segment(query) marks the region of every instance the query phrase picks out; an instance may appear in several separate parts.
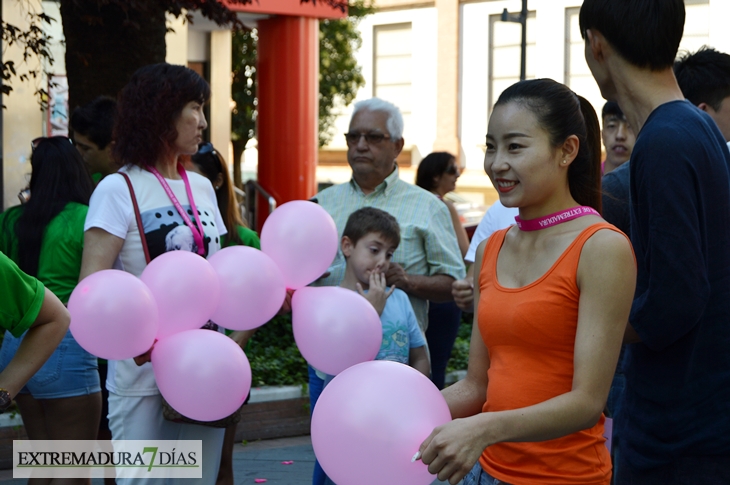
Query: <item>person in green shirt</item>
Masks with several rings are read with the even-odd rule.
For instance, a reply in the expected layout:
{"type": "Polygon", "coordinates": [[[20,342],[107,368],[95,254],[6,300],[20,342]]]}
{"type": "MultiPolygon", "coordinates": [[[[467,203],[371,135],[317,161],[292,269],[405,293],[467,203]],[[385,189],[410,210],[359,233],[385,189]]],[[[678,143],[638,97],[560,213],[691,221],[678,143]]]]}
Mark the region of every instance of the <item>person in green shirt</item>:
{"type": "MultiPolygon", "coordinates": [[[[22,271],[36,278],[65,305],[78,281],[82,258],[84,233],[83,228],[89,201],[94,185],[82,157],[66,137],[51,137],[38,140],[31,158],[32,173],[30,183],[32,197],[26,204],[9,209],[0,215],[0,250],[13,260],[22,271]]],[[[68,330],[59,347],[20,392],[16,398],[29,439],[69,439],[90,440],[96,437],[101,410],[100,384],[95,357],[80,347],[68,330]]],[[[0,351],[0,367],[4,367],[23,347],[28,335],[21,332],[6,332],[0,351]]]]}
{"type": "Polygon", "coordinates": [[[0,253],[0,327],[16,337],[25,333],[25,337],[12,358],[3,368],[0,374],[0,412],[4,412],[10,405],[12,399],[50,357],[66,333],[70,322],[70,315],[60,300],[39,281],[20,270],[17,265],[4,254],[0,253]]]}
{"type": "MultiPolygon", "coordinates": [[[[260,241],[256,232],[246,226],[243,220],[236,200],[230,175],[225,160],[212,144],[208,142],[200,145],[197,153],[191,157],[191,162],[185,168],[199,173],[210,180],[216,192],[217,203],[228,233],[221,237],[221,248],[238,245],[242,245],[260,249],[260,241]]],[[[232,455],[237,424],[235,422],[226,428],[223,445],[217,485],[233,485],[233,470],[232,455]]],[[[232,332],[229,336],[243,348],[256,331],[254,330],[232,332]]]]}

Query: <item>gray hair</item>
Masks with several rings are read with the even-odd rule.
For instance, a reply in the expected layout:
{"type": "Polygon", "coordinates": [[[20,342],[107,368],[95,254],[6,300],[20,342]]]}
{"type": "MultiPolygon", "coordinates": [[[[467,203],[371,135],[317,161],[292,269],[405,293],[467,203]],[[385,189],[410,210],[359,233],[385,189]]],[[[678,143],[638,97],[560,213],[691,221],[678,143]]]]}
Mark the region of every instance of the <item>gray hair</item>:
{"type": "Polygon", "coordinates": [[[354,104],[353,117],[361,110],[365,110],[373,112],[383,112],[387,114],[388,118],[386,124],[390,137],[394,141],[402,139],[403,135],[404,121],[401,113],[398,107],[392,103],[376,97],[360,101],[354,104]]]}

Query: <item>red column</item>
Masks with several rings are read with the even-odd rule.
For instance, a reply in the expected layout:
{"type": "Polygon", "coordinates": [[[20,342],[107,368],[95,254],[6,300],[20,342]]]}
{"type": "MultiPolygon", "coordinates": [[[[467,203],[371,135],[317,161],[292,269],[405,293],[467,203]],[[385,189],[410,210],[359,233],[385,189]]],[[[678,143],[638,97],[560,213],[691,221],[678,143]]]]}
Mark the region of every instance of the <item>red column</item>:
{"type": "MultiPolygon", "coordinates": [[[[318,87],[319,65],[319,36],[318,19],[288,16],[278,16],[258,22],[258,116],[257,125],[258,147],[258,182],[276,199],[278,206],[289,201],[311,198],[316,192],[315,173],[318,149],[318,87]]],[[[268,213],[268,203],[260,197],[257,201],[258,208],[259,231],[268,213]]]]}

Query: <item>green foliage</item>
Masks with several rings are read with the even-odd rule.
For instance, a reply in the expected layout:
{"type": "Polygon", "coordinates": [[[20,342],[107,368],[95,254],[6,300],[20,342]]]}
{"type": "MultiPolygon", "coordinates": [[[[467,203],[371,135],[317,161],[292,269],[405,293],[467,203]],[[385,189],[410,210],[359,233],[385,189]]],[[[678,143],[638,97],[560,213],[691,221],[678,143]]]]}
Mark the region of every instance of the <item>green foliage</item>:
{"type": "Polygon", "coordinates": [[[254,136],[257,103],[256,94],[256,63],[257,55],[256,46],[258,38],[256,29],[250,30],[237,30],[232,33],[232,49],[233,53],[232,76],[232,95],[235,105],[232,111],[232,124],[234,128],[231,136],[234,143],[242,139],[244,143],[254,136]]]}
{"type": "MultiPolygon", "coordinates": [[[[307,364],[297,348],[292,334],[291,314],[277,316],[257,331],[246,346],[246,354],[251,364],[253,379],[252,386],[297,385],[305,385],[308,381],[307,364]]],[[[472,314],[464,314],[450,360],[447,366],[447,372],[467,369],[469,348],[472,326],[472,314]]]]}
{"type": "MultiPolygon", "coordinates": [[[[333,112],[336,101],[348,106],[354,99],[358,89],[364,85],[365,81],[353,54],[360,48],[362,40],[356,26],[360,19],[376,10],[368,0],[354,0],[348,7],[348,18],[320,21],[319,126],[319,146],[327,144],[332,138],[331,129],[338,113],[333,112]]],[[[232,117],[232,138],[234,146],[234,160],[239,160],[247,141],[255,135],[255,120],[257,115],[256,82],[256,46],[257,36],[255,29],[248,31],[233,31],[233,81],[232,94],[236,105],[232,117]]]]}
{"type": "MultiPolygon", "coordinates": [[[[28,29],[24,30],[3,20],[1,28],[3,49],[13,45],[19,46],[22,52],[22,70],[11,60],[3,60],[1,64],[2,68],[2,84],[0,88],[3,95],[11,94],[13,80],[23,82],[40,79],[41,74],[48,75],[40,66],[44,62],[52,66],[54,60],[50,48],[52,38],[45,33],[44,24],[50,25],[54,20],[43,12],[39,13],[34,12],[29,9],[25,14],[29,22],[28,29]],[[38,67],[31,67],[35,63],[38,67]]],[[[36,87],[35,94],[42,108],[47,108],[47,91],[40,87],[36,87]]]]}
{"type": "Polygon", "coordinates": [[[277,316],[257,331],[246,346],[246,354],[251,365],[253,379],[252,386],[293,385],[301,385],[308,382],[308,374],[306,362],[300,353],[294,341],[290,314],[277,316]]]}
{"type": "Polygon", "coordinates": [[[447,365],[446,373],[458,370],[466,370],[468,366],[468,361],[470,341],[472,329],[472,314],[462,314],[462,319],[458,334],[452,350],[451,357],[447,365]]]}
{"type": "Polygon", "coordinates": [[[363,0],[356,0],[350,4],[348,12],[349,16],[343,19],[330,19],[320,21],[320,61],[319,84],[319,143],[321,147],[331,141],[333,135],[332,130],[337,114],[333,109],[338,98],[346,107],[354,100],[359,88],[364,86],[365,80],[361,72],[361,67],[357,64],[354,54],[361,46],[362,41],[357,26],[361,18],[375,11],[374,7],[363,0]]]}

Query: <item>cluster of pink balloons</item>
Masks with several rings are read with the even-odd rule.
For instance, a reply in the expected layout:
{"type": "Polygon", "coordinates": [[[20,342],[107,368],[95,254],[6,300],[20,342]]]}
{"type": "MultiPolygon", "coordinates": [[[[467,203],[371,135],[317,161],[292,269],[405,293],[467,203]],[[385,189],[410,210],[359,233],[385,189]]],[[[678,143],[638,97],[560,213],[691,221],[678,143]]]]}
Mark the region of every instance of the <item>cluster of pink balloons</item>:
{"type": "Polygon", "coordinates": [[[126,272],[111,270],[96,272],[80,282],[70,297],[71,330],[82,348],[102,358],[118,360],[139,356],[154,346],[150,358],[160,392],[173,408],[189,418],[207,422],[228,416],[242,405],[251,386],[251,369],[242,348],[221,333],[199,329],[209,320],[231,330],[249,330],[264,324],[280,310],[289,290],[295,290],[291,301],[293,333],[300,351],[311,366],[337,376],[320,396],[312,419],[312,435],[315,451],[326,472],[340,485],[383,483],[425,485],[433,479],[422,462],[411,463],[411,457],[433,428],[450,420],[447,405],[436,388],[426,377],[405,365],[374,360],[382,341],[382,328],[378,314],[368,301],[356,292],[336,287],[305,287],[325,274],[336,255],[339,242],[335,221],[318,205],[304,200],[284,203],[267,219],[261,234],[261,251],[247,247],[229,247],[219,251],[206,260],[193,253],[181,251],[168,252],[154,259],[138,278],[126,272]],[[195,399],[190,399],[190,388],[195,389],[195,399]]]}
{"type": "MultiPolygon", "coordinates": [[[[154,259],[138,278],[123,271],[107,270],[94,273],[80,282],[74,290],[69,300],[72,333],[81,346],[94,355],[113,360],[127,359],[146,353],[154,346],[151,356],[153,370],[160,391],[171,406],[187,417],[203,421],[217,420],[228,416],[243,404],[251,385],[251,369],[245,354],[237,344],[221,333],[201,329],[224,301],[220,289],[228,285],[209,261],[191,252],[173,250],[154,259]],[[196,399],[190,399],[189,388],[196,389],[196,399]]],[[[233,265],[244,267],[248,264],[248,258],[239,258],[233,265]]]]}
{"type": "Polygon", "coordinates": [[[319,205],[306,201],[295,201],[284,204],[272,213],[262,228],[261,239],[262,251],[270,256],[280,268],[287,288],[296,290],[292,297],[292,324],[295,340],[302,355],[312,366],[334,376],[351,365],[375,359],[382,340],[382,330],[378,314],[368,302],[357,293],[337,287],[305,287],[325,274],[337,254],[339,240],[336,226],[330,215],[319,205]]]}
{"type": "MultiPolygon", "coordinates": [[[[154,346],[151,356],[152,365],[160,391],[173,408],[189,418],[204,421],[220,419],[235,411],[244,401],[251,384],[250,366],[243,351],[228,338],[200,327],[210,320],[230,330],[249,330],[262,325],[276,315],[285,300],[287,289],[298,290],[320,277],[334,260],[338,245],[338,234],[333,219],[319,205],[306,201],[296,201],[282,205],[269,217],[262,231],[262,251],[247,247],[229,247],[216,252],[207,260],[187,251],[166,252],[150,262],[139,278],[123,271],[107,270],[90,275],[78,284],[68,302],[72,317],[71,330],[80,345],[95,356],[115,360],[127,359],[143,354],[154,346]],[[184,389],[196,388],[196,395],[210,398],[190,400],[184,389]]],[[[322,328],[322,316],[316,307],[309,311],[295,310],[296,328],[305,334],[313,331],[327,337],[328,331],[322,328]]],[[[313,338],[301,349],[305,358],[315,358],[323,349],[319,338],[313,338]]],[[[374,312],[367,302],[358,295],[353,296],[367,311],[374,312]]],[[[335,373],[344,368],[341,362],[337,366],[323,365],[327,370],[335,373]]],[[[319,288],[321,296],[333,289],[319,288]]],[[[358,337],[354,334],[348,338],[353,345],[358,337]]],[[[356,363],[348,354],[347,365],[356,363]]],[[[338,306],[339,297],[331,301],[338,306]]],[[[376,314],[374,323],[379,327],[376,314]]]]}

